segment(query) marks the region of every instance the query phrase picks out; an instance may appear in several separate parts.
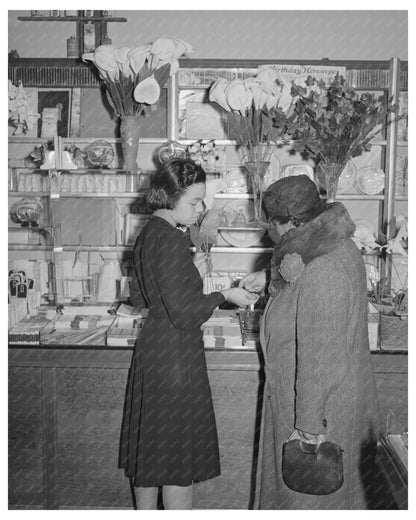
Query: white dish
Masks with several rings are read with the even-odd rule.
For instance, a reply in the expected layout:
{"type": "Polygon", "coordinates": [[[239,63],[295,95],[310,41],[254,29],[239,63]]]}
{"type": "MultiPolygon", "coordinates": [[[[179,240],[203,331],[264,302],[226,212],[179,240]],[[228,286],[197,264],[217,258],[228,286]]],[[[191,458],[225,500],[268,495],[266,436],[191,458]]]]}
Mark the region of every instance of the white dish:
{"type": "Polygon", "coordinates": [[[282,177],[285,177],[301,175],[307,175],[314,182],[314,171],[311,165],[303,164],[291,164],[283,167],[282,172],[282,177]]]}
{"type": "MultiPolygon", "coordinates": [[[[265,232],[264,230],[256,230],[252,231],[248,230],[233,230],[231,227],[230,230],[221,229],[219,232],[223,239],[229,244],[236,247],[250,247],[259,243],[265,232]]],[[[235,213],[236,216],[241,211],[244,215],[248,223],[253,220],[255,216],[254,211],[254,202],[250,199],[242,199],[240,200],[235,200],[227,204],[224,209],[235,213]]],[[[234,227],[239,227],[236,223],[234,227]]]]}
{"type": "Polygon", "coordinates": [[[385,175],[382,169],[372,167],[363,167],[358,169],[356,176],[355,187],[362,193],[368,195],[374,195],[379,194],[383,191],[385,183],[385,175]]]}

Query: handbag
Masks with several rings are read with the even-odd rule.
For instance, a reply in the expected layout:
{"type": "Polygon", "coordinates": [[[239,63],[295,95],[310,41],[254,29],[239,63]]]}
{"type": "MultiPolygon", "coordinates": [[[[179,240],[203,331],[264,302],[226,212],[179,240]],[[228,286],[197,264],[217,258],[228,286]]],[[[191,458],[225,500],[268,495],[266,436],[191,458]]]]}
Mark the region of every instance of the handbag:
{"type": "Polygon", "coordinates": [[[314,495],[328,495],[338,490],[343,485],[343,450],[336,444],[326,441],[318,445],[302,443],[303,449],[302,448],[300,439],[285,441],[282,448],[282,476],[285,483],[290,489],[300,493],[314,495]]]}

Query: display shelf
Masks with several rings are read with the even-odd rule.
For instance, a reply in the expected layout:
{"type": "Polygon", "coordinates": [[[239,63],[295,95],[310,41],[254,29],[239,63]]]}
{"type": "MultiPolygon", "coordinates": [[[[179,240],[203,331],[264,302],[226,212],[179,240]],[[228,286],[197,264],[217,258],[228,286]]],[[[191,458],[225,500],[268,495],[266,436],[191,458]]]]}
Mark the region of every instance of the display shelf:
{"type": "MultiPolygon", "coordinates": [[[[98,140],[102,140],[106,141],[111,144],[121,144],[122,142],[121,138],[115,137],[102,137],[98,138],[86,137],[62,137],[62,144],[88,144],[98,140]]],[[[50,138],[41,137],[23,136],[8,136],[9,143],[22,144],[26,144],[30,143],[39,144],[46,143],[54,140],[50,138]]],[[[144,137],[140,139],[140,144],[162,144],[166,142],[166,138],[155,138],[144,137]]]]}
{"type": "MultiPolygon", "coordinates": [[[[355,200],[368,201],[366,200],[375,201],[384,201],[384,195],[375,195],[353,194],[340,194],[335,197],[339,200],[355,200]]],[[[249,193],[216,193],[214,199],[252,199],[254,198],[253,194],[249,193]]],[[[326,199],[326,195],[321,195],[321,199],[326,199]]]]}
{"type": "Polygon", "coordinates": [[[27,16],[20,16],[16,18],[20,21],[31,22],[42,22],[46,21],[61,22],[120,22],[127,22],[127,19],[123,17],[106,17],[100,16],[88,17],[76,16],[72,17],[62,16],[41,16],[37,17],[27,16]]]}
{"type": "Polygon", "coordinates": [[[9,243],[9,250],[12,251],[36,251],[53,252],[53,246],[49,245],[41,245],[21,244],[17,244],[9,243]]]}
{"type": "Polygon", "coordinates": [[[266,231],[272,227],[270,225],[262,227],[258,226],[251,226],[247,225],[249,226],[221,226],[217,229],[220,231],[243,231],[247,232],[247,231],[251,232],[262,231],[266,231]]]}
{"type": "Polygon", "coordinates": [[[73,251],[86,252],[115,252],[113,253],[128,251],[133,251],[134,247],[134,244],[130,245],[123,245],[122,244],[118,245],[105,246],[97,245],[69,245],[55,246],[50,249],[55,253],[59,254],[60,253],[73,251]]]}
{"type": "Polygon", "coordinates": [[[61,192],[57,194],[56,193],[54,198],[106,198],[129,199],[136,199],[143,192],[120,192],[102,193],[88,192],[84,193],[80,192],[72,192],[74,193],[66,192],[61,192]]]}
{"type": "Polygon", "coordinates": [[[216,199],[253,199],[254,195],[250,193],[216,193],[214,197],[216,199]]]}
{"type": "Polygon", "coordinates": [[[41,192],[31,191],[21,191],[11,190],[8,192],[9,196],[30,197],[50,197],[50,192],[44,192],[46,191],[41,192]]]}
{"type": "MultiPolygon", "coordinates": [[[[274,248],[272,247],[249,247],[243,248],[245,247],[221,246],[213,246],[210,251],[212,253],[233,253],[231,254],[240,253],[268,253],[273,252],[274,248]]],[[[191,246],[190,249],[191,252],[197,252],[196,247],[191,246]]]]}

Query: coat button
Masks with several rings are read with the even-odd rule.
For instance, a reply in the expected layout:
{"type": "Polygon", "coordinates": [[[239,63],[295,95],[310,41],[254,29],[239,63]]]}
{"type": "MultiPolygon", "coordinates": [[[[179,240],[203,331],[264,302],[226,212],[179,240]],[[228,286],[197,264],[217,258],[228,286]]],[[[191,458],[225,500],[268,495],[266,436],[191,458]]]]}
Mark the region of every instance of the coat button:
{"type": "Polygon", "coordinates": [[[322,421],[323,426],[326,428],[327,426],[327,420],[324,418],[322,421]]]}

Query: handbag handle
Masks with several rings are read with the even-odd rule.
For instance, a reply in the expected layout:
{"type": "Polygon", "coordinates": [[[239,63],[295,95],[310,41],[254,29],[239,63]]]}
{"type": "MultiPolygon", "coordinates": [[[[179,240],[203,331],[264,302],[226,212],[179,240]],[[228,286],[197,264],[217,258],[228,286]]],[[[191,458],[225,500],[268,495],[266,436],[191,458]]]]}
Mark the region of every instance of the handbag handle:
{"type": "Polygon", "coordinates": [[[300,447],[303,453],[304,453],[308,455],[316,455],[318,451],[319,445],[321,443],[316,444],[306,443],[307,442],[300,441],[300,447]]]}

